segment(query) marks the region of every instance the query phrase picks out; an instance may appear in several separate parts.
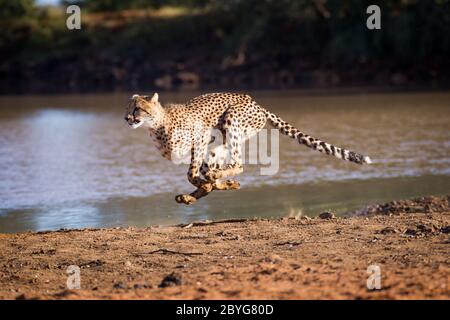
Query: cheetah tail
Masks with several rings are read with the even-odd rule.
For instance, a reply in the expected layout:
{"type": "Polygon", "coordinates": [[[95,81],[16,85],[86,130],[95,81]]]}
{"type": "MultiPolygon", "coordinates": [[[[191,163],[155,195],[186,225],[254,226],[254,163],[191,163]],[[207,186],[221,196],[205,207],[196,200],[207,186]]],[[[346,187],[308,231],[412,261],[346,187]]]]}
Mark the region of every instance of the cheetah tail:
{"type": "Polygon", "coordinates": [[[316,150],[341,159],[360,164],[368,164],[372,163],[370,157],[359,154],[342,148],[336,147],[332,145],[310,136],[302,132],[286,122],[276,115],[266,110],[266,116],[272,126],[280,130],[280,132],[298,141],[298,142],[316,150]]]}

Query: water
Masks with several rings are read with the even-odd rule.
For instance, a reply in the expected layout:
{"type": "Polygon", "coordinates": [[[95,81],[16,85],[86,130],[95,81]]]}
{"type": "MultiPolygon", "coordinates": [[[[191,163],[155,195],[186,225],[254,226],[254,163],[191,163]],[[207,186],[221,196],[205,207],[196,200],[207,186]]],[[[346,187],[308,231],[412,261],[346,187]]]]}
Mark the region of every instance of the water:
{"type": "MultiPolygon", "coordinates": [[[[298,145],[287,137],[280,136],[280,161],[278,174],[271,176],[260,175],[259,166],[249,165],[239,179],[243,188],[239,191],[215,192],[190,207],[174,203],[174,195],[194,191],[186,179],[186,165],[176,165],[164,159],[157,153],[144,129],[132,130],[123,121],[124,107],[128,94],[0,97],[0,232],[15,232],[27,230],[135,225],[139,226],[182,223],[202,219],[218,219],[236,217],[271,217],[304,214],[313,215],[327,209],[342,213],[370,203],[417,196],[447,194],[450,189],[450,93],[381,94],[322,96],[307,96],[292,92],[259,92],[252,94],[259,103],[307,133],[337,145],[369,155],[376,162],[370,166],[361,166],[341,161],[298,145]]],[[[166,102],[181,102],[198,94],[195,93],[162,94],[159,99],[166,102]]]]}

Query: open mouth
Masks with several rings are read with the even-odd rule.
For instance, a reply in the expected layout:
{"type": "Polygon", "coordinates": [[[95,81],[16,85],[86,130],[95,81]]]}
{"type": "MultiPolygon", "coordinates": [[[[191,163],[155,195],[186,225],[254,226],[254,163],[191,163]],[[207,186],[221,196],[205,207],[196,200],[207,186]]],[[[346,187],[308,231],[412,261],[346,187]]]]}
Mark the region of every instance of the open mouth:
{"type": "Polygon", "coordinates": [[[139,120],[134,120],[133,123],[130,124],[132,128],[136,129],[137,128],[143,124],[143,121],[139,120]]]}

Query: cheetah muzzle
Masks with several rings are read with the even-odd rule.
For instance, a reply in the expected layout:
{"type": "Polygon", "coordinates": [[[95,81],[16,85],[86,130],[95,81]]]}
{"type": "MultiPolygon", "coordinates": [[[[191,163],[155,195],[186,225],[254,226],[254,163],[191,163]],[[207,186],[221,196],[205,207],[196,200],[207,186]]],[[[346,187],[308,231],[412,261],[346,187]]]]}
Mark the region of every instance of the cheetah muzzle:
{"type": "Polygon", "coordinates": [[[187,175],[189,182],[197,188],[190,194],[177,195],[175,199],[177,203],[191,204],[215,190],[235,190],[240,188],[239,182],[232,180],[222,180],[243,173],[243,166],[241,146],[245,141],[258,133],[265,125],[267,121],[285,135],[310,148],[344,160],[360,164],[371,163],[371,158],[345,149],[340,148],[307,135],[260,106],[249,95],[232,93],[216,93],[206,94],[193,98],[185,104],[169,104],[164,106],[160,104],[158,94],[151,96],[133,95],[128,103],[124,119],[132,128],[145,127],[149,131],[155,145],[163,157],[169,160],[190,156],[190,163],[187,175]],[[216,139],[212,134],[213,129],[221,133],[223,142],[218,146],[210,147],[216,139]]]}

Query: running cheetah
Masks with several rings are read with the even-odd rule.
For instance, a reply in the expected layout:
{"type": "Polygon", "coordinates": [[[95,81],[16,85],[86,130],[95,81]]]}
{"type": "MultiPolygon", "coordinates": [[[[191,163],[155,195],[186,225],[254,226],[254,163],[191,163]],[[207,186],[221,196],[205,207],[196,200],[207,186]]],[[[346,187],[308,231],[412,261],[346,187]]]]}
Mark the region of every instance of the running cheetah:
{"type": "Polygon", "coordinates": [[[241,148],[241,144],[261,130],[268,120],[270,124],[282,133],[311,148],[338,158],[360,164],[371,163],[370,158],[354,152],[339,148],[305,134],[289,124],[276,115],[259,106],[250,96],[244,94],[230,93],[217,93],[205,94],[194,98],[185,104],[162,106],[158,100],[158,93],[151,96],[132,95],[126,109],[125,119],[132,128],[147,127],[154,142],[163,157],[169,160],[188,154],[190,158],[190,164],[187,176],[190,183],[197,188],[192,194],[177,195],[175,199],[178,203],[191,204],[214,190],[232,190],[241,187],[236,180],[221,180],[243,172],[241,148]],[[211,148],[207,146],[215,140],[211,129],[216,129],[220,131],[223,140],[219,146],[211,148]]]}

